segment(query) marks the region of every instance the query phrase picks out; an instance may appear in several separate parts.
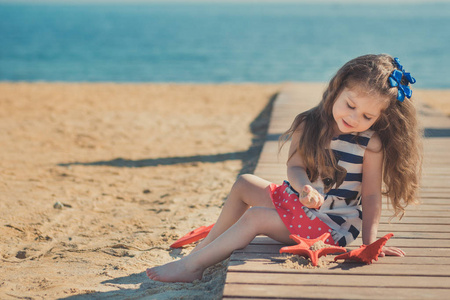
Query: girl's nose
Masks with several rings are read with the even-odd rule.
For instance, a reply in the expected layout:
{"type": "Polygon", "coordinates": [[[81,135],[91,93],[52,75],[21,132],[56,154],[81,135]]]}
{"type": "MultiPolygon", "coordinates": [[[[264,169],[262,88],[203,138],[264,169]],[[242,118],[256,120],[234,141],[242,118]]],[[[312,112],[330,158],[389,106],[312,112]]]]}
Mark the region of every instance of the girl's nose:
{"type": "Polygon", "coordinates": [[[352,122],[349,124],[354,127],[358,124],[358,116],[356,112],[354,112],[350,115],[350,120],[348,121],[352,122]]]}

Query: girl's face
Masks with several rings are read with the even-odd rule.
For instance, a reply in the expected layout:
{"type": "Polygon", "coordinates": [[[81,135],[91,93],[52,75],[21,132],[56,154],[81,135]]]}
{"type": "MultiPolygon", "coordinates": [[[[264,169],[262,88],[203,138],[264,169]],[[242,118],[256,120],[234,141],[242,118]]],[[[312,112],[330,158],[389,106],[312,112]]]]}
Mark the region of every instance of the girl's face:
{"type": "Polygon", "coordinates": [[[358,89],[354,89],[344,88],[337,98],[333,106],[332,112],[336,125],[336,134],[340,134],[362,132],[369,129],[374,124],[381,114],[386,105],[377,95],[370,95],[358,91],[358,89]]]}

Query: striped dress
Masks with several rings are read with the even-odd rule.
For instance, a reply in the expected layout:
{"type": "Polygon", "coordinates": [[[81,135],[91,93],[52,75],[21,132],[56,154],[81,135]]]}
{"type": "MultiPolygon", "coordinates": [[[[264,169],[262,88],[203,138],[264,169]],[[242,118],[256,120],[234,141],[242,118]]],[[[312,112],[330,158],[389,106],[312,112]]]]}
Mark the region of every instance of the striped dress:
{"type": "MultiPolygon", "coordinates": [[[[367,146],[374,132],[370,130],[358,134],[347,134],[341,135],[331,141],[330,146],[334,153],[339,165],[347,170],[344,182],[337,188],[331,189],[325,196],[324,204],[318,209],[310,209],[304,206],[303,208],[310,219],[318,218],[326,224],[332,229],[331,235],[338,245],[344,246],[355,240],[361,231],[362,225],[361,194],[363,157],[367,146]]],[[[320,192],[324,188],[321,179],[311,185],[320,192]]]]}

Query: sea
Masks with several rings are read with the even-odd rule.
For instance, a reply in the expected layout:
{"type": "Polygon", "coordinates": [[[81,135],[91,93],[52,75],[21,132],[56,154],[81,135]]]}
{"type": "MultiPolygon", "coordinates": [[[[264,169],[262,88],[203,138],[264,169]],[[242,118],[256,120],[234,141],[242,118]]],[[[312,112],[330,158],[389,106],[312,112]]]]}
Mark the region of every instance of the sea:
{"type": "Polygon", "coordinates": [[[369,53],[387,53],[399,58],[406,70],[417,79],[416,88],[450,88],[450,4],[446,2],[397,2],[393,0],[379,3],[311,2],[292,3],[274,2],[179,2],[123,3],[93,2],[72,3],[63,1],[46,3],[34,2],[0,2],[0,81],[99,82],[135,82],[234,83],[248,82],[275,83],[290,81],[327,82],[345,62],[357,56],[369,53]]]}

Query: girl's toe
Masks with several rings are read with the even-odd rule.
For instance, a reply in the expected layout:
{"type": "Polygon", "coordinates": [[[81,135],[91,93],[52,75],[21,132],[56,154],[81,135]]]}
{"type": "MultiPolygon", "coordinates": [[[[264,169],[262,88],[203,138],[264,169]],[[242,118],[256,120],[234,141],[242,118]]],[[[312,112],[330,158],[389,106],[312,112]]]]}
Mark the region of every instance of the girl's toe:
{"type": "Polygon", "coordinates": [[[153,279],[153,278],[155,275],[152,270],[153,269],[148,268],[146,271],[147,276],[151,279],[153,279]]]}

